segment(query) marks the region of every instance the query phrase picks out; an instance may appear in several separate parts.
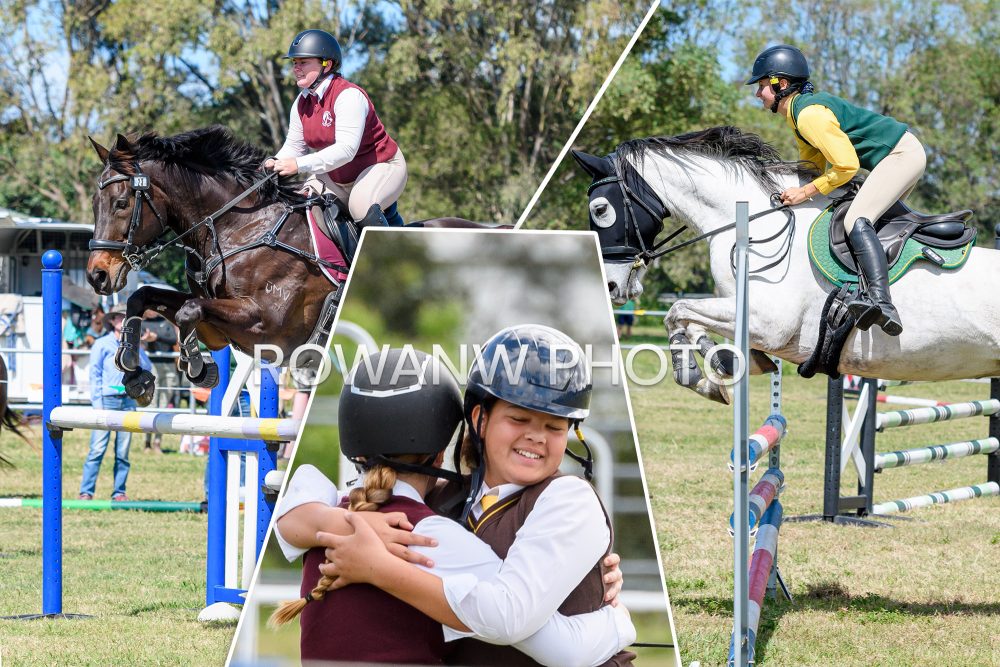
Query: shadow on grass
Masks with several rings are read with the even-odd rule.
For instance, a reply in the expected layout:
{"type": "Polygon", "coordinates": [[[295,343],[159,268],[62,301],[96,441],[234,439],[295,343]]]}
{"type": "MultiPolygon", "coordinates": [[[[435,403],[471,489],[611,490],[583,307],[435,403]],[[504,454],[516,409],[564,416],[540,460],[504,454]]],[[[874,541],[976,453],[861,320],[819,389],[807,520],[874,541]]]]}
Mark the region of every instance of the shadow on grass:
{"type": "MultiPolygon", "coordinates": [[[[766,655],[766,647],[781,618],[787,613],[799,613],[804,610],[833,613],[845,617],[855,616],[860,623],[889,625],[898,622],[904,622],[915,616],[937,617],[958,615],[965,616],[982,616],[984,623],[992,623],[1000,613],[1000,602],[970,604],[961,600],[941,601],[933,603],[921,603],[901,602],[877,594],[852,595],[839,583],[831,582],[808,586],[805,591],[794,593],[793,601],[765,599],[756,641],[756,655],[761,656],[766,655]]],[[[733,611],[732,598],[703,598],[675,599],[670,601],[675,609],[682,608],[698,613],[722,616],[731,622],[733,611]]]]}

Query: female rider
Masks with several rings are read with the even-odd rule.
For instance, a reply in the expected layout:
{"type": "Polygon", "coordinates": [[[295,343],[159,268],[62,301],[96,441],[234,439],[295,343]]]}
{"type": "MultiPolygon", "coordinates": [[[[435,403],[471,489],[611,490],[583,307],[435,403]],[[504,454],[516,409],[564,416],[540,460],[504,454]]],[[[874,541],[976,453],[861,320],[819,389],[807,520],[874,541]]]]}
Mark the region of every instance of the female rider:
{"type": "Polygon", "coordinates": [[[395,141],[388,134],[366,92],[340,75],[342,56],[340,45],[334,36],[322,30],[311,29],[300,33],[293,39],[285,58],[293,60],[293,71],[297,86],[302,89],[291,109],[288,133],[282,149],[263,165],[283,176],[301,173],[310,175],[306,184],[318,194],[331,193],[348,206],[351,217],[363,226],[368,224],[402,226],[403,222],[397,211],[396,203],[407,182],[406,162],[395,141]],[[385,212],[384,220],[381,211],[370,209],[376,204],[385,212]]]}
{"type": "Polygon", "coordinates": [[[815,93],[809,78],[808,63],[800,50],[790,45],[777,45],[764,50],[756,59],[747,85],[758,84],[756,95],[771,112],[783,114],[796,135],[801,159],[814,165],[822,175],[805,186],[789,188],[781,194],[783,204],[796,205],[817,194],[826,194],[851,180],[861,167],[870,172],[847,212],[844,225],[852,252],[867,286],[867,293],[847,306],[862,331],[877,323],[887,335],[898,336],[902,331],[902,323],[889,294],[887,260],[873,225],[894,202],[908,196],[924,172],[926,160],[923,146],[904,124],[890,117],[863,109],[829,93],[815,93]]]}

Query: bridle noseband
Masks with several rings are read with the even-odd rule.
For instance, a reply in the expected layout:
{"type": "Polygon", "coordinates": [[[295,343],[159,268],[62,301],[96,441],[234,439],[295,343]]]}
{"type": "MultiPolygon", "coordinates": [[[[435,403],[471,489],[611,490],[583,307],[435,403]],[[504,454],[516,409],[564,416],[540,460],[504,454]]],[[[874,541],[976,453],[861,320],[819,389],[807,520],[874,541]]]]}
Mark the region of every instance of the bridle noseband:
{"type": "MultiPolygon", "coordinates": [[[[623,175],[619,159],[611,158],[615,173],[592,183],[588,190],[588,198],[595,188],[614,182],[618,183],[624,203],[624,218],[623,223],[626,227],[625,246],[602,247],[602,256],[607,263],[632,263],[628,278],[630,282],[633,274],[655,259],[708,238],[735,228],[735,222],[705,233],[695,238],[667,247],[663,247],[687,228],[683,225],[648,249],[632,206],[633,201],[660,223],[652,238],[651,243],[663,227],[662,221],[671,214],[657,194],[650,189],[650,194],[661,209],[658,211],[629,187],[623,175]],[[629,244],[629,237],[633,230],[638,242],[638,247],[629,244]]],[[[788,232],[782,249],[775,260],[763,267],[754,269],[751,273],[761,273],[779,264],[789,253],[794,232],[794,216],[789,205],[782,204],[780,194],[774,193],[770,198],[772,208],[757,212],[749,217],[750,221],[778,212],[786,214],[786,222],[778,232],[764,239],[750,239],[750,245],[767,243],[788,232]]]]}
{"type": "Polygon", "coordinates": [[[131,175],[120,174],[98,181],[98,189],[102,190],[114,183],[127,181],[135,200],[133,207],[125,242],[102,239],[90,239],[88,246],[91,251],[100,250],[121,251],[123,257],[135,272],[141,270],[152,257],[148,257],[142,246],[136,244],[134,240],[142,218],[143,199],[146,201],[160,225],[160,231],[153,241],[161,239],[168,231],[163,217],[156,207],[150,194],[151,184],[149,177],[141,171],[138,162],[133,163],[135,174],[131,175]]]}

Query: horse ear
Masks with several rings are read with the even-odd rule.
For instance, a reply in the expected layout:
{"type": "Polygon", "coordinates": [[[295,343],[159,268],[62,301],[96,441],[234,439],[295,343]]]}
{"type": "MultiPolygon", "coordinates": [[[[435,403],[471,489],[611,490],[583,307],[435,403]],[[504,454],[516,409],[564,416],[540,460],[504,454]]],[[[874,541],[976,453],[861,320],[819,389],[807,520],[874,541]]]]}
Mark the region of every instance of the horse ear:
{"type": "Polygon", "coordinates": [[[96,142],[93,138],[88,135],[88,139],[91,143],[98,155],[102,162],[106,164],[108,162],[109,150],[96,142]]]}
{"type": "Polygon", "coordinates": [[[116,143],[114,149],[120,152],[126,153],[130,151],[130,146],[129,142],[126,137],[121,134],[117,134],[116,143]]]}
{"type": "Polygon", "coordinates": [[[596,180],[611,175],[612,171],[607,158],[600,157],[588,154],[581,151],[572,150],[572,155],[577,162],[590,176],[596,180]]]}

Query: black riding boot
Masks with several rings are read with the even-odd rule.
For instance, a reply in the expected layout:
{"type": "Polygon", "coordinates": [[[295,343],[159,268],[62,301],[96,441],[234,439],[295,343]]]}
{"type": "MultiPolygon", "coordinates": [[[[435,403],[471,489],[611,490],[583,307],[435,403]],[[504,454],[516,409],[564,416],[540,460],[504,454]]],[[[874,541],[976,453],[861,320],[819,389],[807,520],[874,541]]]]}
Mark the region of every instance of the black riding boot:
{"type": "Polygon", "coordinates": [[[359,232],[366,227],[388,226],[388,222],[379,204],[373,204],[369,209],[365,217],[360,220],[356,223],[359,232]]]}
{"type": "Polygon", "coordinates": [[[889,336],[898,336],[903,328],[897,311],[891,302],[888,283],[888,269],[886,257],[870,220],[863,218],[858,218],[849,236],[850,245],[861,275],[865,278],[867,289],[865,294],[849,304],[848,308],[857,321],[857,329],[867,330],[874,324],[878,324],[889,336]]]}

